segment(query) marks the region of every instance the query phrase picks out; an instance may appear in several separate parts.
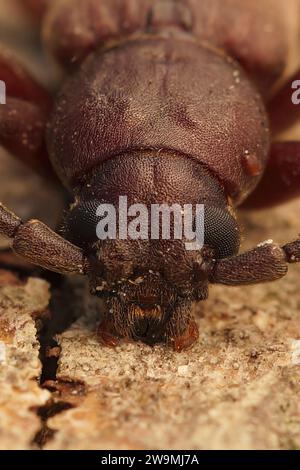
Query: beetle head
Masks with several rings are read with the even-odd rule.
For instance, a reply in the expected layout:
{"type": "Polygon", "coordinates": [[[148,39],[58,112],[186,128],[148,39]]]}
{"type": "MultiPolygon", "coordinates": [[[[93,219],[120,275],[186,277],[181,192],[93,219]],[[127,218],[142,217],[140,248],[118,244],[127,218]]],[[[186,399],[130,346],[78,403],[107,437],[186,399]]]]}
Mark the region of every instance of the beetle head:
{"type": "MultiPolygon", "coordinates": [[[[110,293],[116,294],[122,291],[122,298],[129,296],[131,291],[133,297],[148,295],[147,290],[142,294],[144,284],[156,285],[158,294],[166,291],[178,296],[199,299],[206,298],[208,280],[215,260],[229,257],[235,255],[239,248],[240,241],[239,228],[235,218],[228,209],[204,205],[203,246],[190,247],[190,242],[184,239],[180,240],[172,239],[145,240],[123,239],[118,238],[103,240],[97,239],[97,226],[99,219],[97,212],[101,204],[98,200],[87,200],[73,207],[66,219],[66,237],[75,244],[83,248],[88,264],[88,272],[93,292],[99,295],[110,293]],[[123,291],[125,285],[126,296],[123,291]]],[[[175,217],[170,233],[174,233],[175,217]]],[[[161,293],[157,297],[164,297],[161,293]]],[[[195,231],[195,218],[193,223],[195,231]]]]}
{"type": "MultiPolygon", "coordinates": [[[[134,335],[142,334],[143,329],[159,331],[155,325],[165,323],[174,309],[178,309],[181,303],[206,299],[208,292],[209,278],[214,266],[215,260],[236,255],[240,241],[238,224],[217,181],[198,164],[194,164],[185,159],[173,157],[172,164],[168,167],[168,159],[159,171],[156,165],[152,161],[151,175],[156,173],[155,194],[153,194],[153,182],[149,181],[147,167],[151,161],[149,155],[143,162],[144,166],[140,169],[136,158],[134,169],[135,175],[122,168],[124,161],[109,165],[109,178],[103,176],[103,166],[101,174],[97,173],[81,193],[65,219],[65,236],[75,244],[82,247],[87,261],[87,274],[89,278],[92,293],[107,298],[109,309],[118,313],[119,318],[134,318],[135,330],[134,335]],[[193,208],[192,219],[194,232],[196,221],[195,204],[200,203],[204,208],[204,230],[203,245],[190,250],[184,233],[182,239],[177,239],[173,236],[176,231],[176,217],[170,218],[170,239],[151,239],[143,239],[121,238],[120,233],[120,216],[118,202],[119,194],[126,194],[126,188],[128,196],[128,207],[139,200],[150,212],[153,202],[174,204],[179,202],[182,206],[189,203],[193,208]],[[99,212],[99,207],[107,208],[109,204],[118,208],[116,212],[117,230],[112,239],[100,240],[97,236],[97,225],[106,211],[99,212]],[[144,179],[139,181],[142,174],[144,179]]],[[[160,224],[158,233],[162,234],[162,228],[160,224]]],[[[156,163],[161,164],[161,156],[156,163]]],[[[148,235],[152,227],[148,226],[148,235]]]]}

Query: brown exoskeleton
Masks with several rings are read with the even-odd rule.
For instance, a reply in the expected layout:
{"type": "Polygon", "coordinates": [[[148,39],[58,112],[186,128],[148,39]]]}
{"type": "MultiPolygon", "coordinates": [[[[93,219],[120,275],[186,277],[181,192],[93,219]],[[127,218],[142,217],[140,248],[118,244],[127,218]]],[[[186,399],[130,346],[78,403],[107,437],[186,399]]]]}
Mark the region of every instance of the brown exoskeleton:
{"type": "Polygon", "coordinates": [[[178,350],[188,346],[197,338],[197,329],[190,315],[191,303],[207,297],[209,283],[241,285],[277,280],[286,274],[288,263],[300,262],[300,239],[281,247],[271,242],[262,244],[248,252],[238,255],[240,240],[235,208],[243,203],[253,207],[269,206],[300,195],[300,142],[271,143],[274,135],[300,118],[300,108],[291,103],[291,79],[277,92],[289,57],[298,46],[298,23],[290,18],[300,18],[300,1],[289,0],[289,13],[285,13],[287,3],[279,0],[81,0],[22,0],[41,23],[44,41],[56,58],[72,74],[62,85],[53,107],[47,93],[4,51],[0,51],[0,78],[6,82],[8,96],[6,105],[0,105],[0,143],[33,168],[47,173],[48,155],[59,178],[75,197],[64,223],[64,236],[55,233],[39,221],[24,222],[0,205],[0,232],[13,239],[13,250],[28,261],[55,272],[88,275],[92,293],[104,296],[108,306],[105,320],[99,328],[99,335],[105,344],[115,345],[120,338],[139,339],[150,344],[166,341],[178,350]],[[127,195],[129,205],[138,202],[149,206],[153,203],[205,204],[205,242],[202,250],[186,251],[183,240],[143,240],[119,239],[102,241],[96,238],[96,208],[101,203],[117,204],[120,195],[127,195]]]}

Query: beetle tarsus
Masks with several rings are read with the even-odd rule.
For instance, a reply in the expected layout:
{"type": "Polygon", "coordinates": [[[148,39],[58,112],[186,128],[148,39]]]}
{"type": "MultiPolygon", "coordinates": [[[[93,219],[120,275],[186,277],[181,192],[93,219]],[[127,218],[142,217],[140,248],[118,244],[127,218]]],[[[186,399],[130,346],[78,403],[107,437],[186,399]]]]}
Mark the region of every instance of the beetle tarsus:
{"type": "Polygon", "coordinates": [[[105,346],[107,347],[114,348],[119,345],[120,341],[120,338],[115,331],[112,322],[106,319],[103,319],[99,325],[97,329],[97,337],[99,341],[100,342],[105,346]]]}
{"type": "Polygon", "coordinates": [[[242,206],[247,209],[258,209],[271,207],[283,203],[300,196],[300,141],[274,142],[271,147],[269,161],[262,178],[258,186],[242,206]]]}
{"type": "Polygon", "coordinates": [[[172,337],[168,339],[168,344],[172,347],[175,352],[181,352],[184,350],[189,348],[198,340],[199,336],[199,331],[197,323],[193,320],[191,320],[191,321],[186,329],[180,336],[172,337]]]}

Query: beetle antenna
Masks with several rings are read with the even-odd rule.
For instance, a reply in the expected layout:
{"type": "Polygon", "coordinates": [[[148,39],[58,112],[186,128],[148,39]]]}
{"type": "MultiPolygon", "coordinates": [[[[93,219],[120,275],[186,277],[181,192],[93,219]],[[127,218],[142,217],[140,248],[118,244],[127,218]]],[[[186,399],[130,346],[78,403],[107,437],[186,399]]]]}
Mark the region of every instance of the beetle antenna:
{"type": "Polygon", "coordinates": [[[61,274],[85,274],[86,261],[82,250],[78,247],[69,242],[53,231],[49,227],[38,220],[34,220],[24,223],[13,213],[8,210],[0,203],[0,233],[12,239],[13,240],[12,247],[16,254],[31,263],[61,274]]]}
{"type": "Polygon", "coordinates": [[[285,276],[288,270],[288,263],[293,263],[300,262],[300,239],[281,247],[275,244],[271,241],[264,242],[255,248],[240,255],[225,259],[216,261],[210,277],[210,283],[223,284],[233,286],[255,284],[277,280],[285,276]]]}

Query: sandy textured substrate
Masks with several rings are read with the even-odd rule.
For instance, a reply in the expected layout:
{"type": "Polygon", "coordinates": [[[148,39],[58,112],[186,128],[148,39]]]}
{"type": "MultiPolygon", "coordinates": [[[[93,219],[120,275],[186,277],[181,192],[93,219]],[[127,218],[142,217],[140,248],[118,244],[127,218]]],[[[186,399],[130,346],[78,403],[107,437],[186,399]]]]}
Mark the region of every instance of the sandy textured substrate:
{"type": "Polygon", "coordinates": [[[44,281],[37,279],[30,279],[21,283],[16,277],[9,273],[0,270],[0,415],[0,449],[29,449],[42,424],[36,410],[50,398],[50,393],[39,386],[38,379],[41,372],[41,364],[39,360],[39,343],[37,339],[37,328],[38,320],[44,317],[47,313],[47,307],[49,299],[49,290],[47,285],[44,281]]]}

